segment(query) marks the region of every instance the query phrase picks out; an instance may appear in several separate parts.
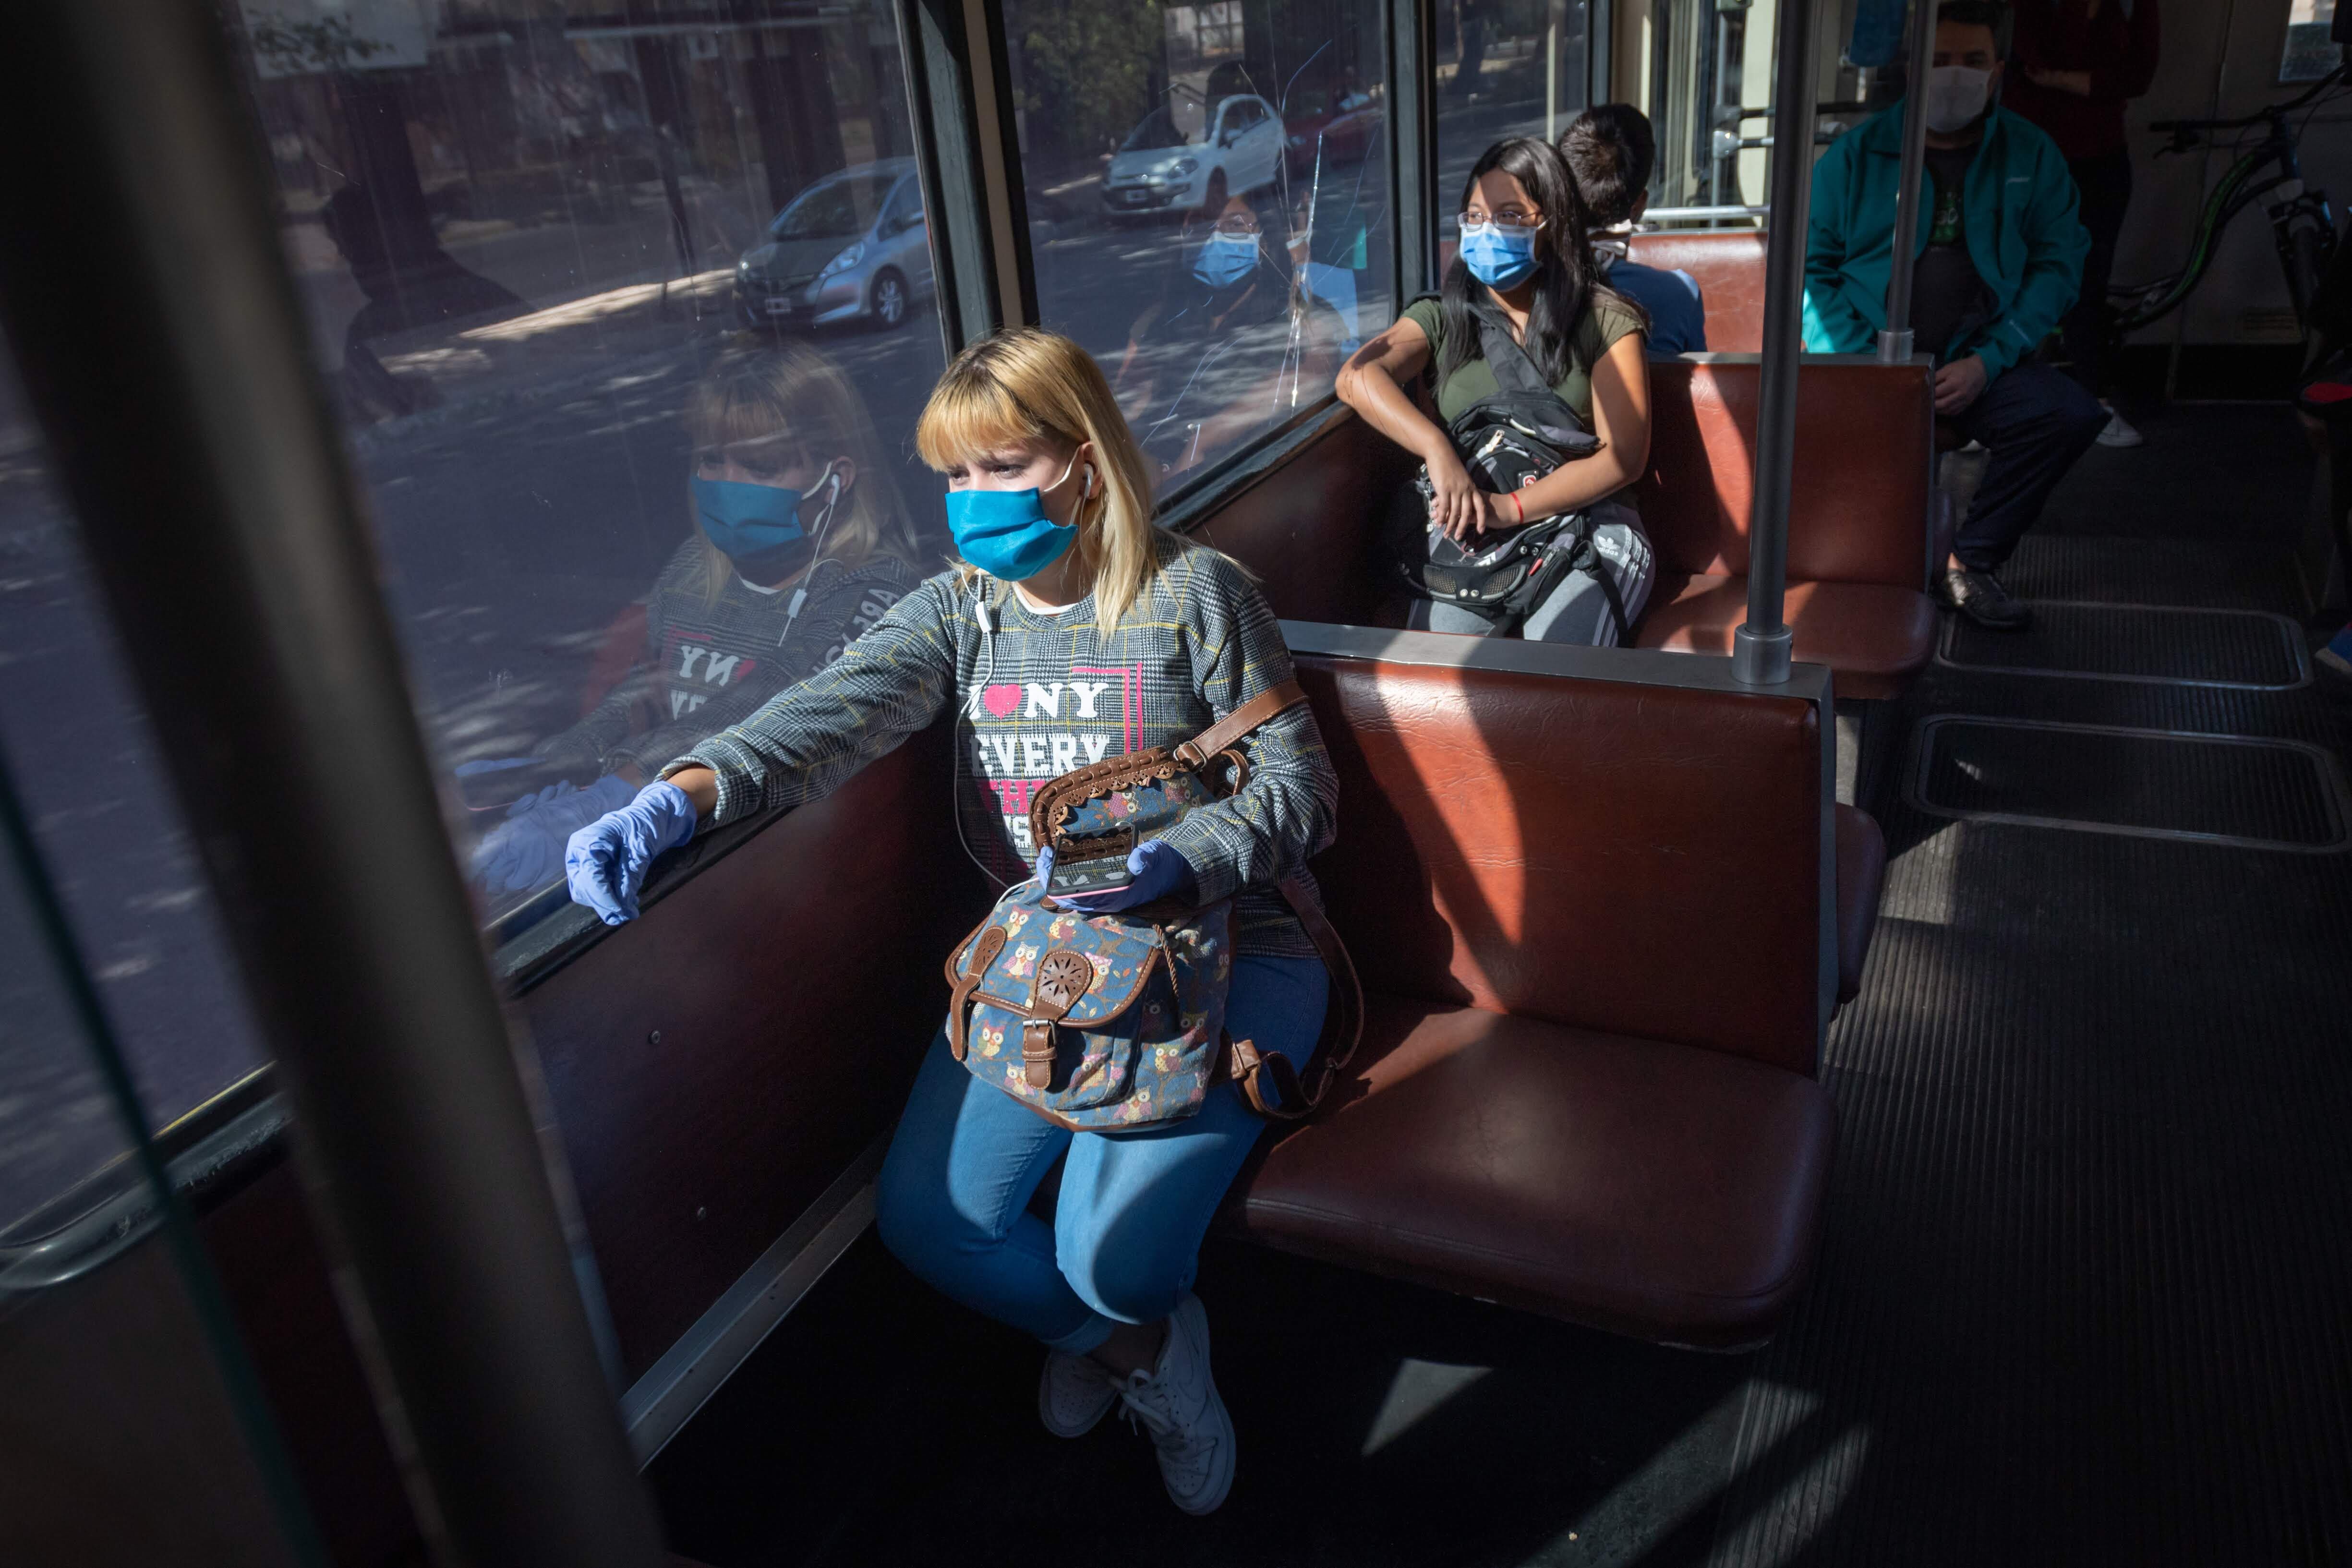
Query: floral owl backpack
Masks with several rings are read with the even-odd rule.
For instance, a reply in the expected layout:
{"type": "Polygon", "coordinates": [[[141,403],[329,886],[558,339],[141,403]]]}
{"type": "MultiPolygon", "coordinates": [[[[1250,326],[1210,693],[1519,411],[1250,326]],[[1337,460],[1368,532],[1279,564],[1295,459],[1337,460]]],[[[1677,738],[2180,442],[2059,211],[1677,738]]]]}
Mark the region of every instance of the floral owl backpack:
{"type": "MultiPolygon", "coordinates": [[[[1283,1054],[1231,1038],[1224,1021],[1232,965],[1232,900],[1192,909],[1174,900],[1092,914],[1062,903],[1034,878],[1007,889],[984,921],[950,953],[945,969],[953,992],[946,1030],[955,1059],[1050,1120],[1076,1131],[1117,1131],[1173,1121],[1194,1114],[1212,1088],[1232,1080],[1259,1114],[1291,1120],[1308,1114],[1353,1053],[1360,1030],[1361,995],[1346,950],[1303,881],[1286,879],[1279,888],[1330,972],[1330,995],[1310,1084],[1283,1054]]],[[[1034,843],[1054,849],[1059,889],[1079,888],[1197,808],[1235,794],[1249,776],[1239,742],[1259,726],[1307,699],[1293,679],[1265,691],[1191,742],[1109,758],[1055,779],[1037,791],[1030,814],[1034,843]]]]}

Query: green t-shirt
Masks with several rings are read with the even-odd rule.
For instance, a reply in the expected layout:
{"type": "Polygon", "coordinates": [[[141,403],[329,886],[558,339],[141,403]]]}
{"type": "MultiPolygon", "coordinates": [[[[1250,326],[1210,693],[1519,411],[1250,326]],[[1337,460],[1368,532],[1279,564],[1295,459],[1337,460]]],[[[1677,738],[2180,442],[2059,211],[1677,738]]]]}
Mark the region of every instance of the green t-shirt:
{"type": "MultiPolygon", "coordinates": [[[[1553,388],[1589,429],[1592,425],[1591,370],[1620,338],[1643,331],[1641,319],[1612,301],[1595,298],[1589,305],[1570,338],[1569,370],[1553,388]]],[[[1436,390],[1440,418],[1448,425],[1473,405],[1496,393],[1497,387],[1491,368],[1482,356],[1467,360],[1436,390]]],[[[1431,343],[1433,368],[1444,353],[1444,340],[1440,305],[1435,299],[1423,299],[1409,305],[1403,314],[1420,326],[1431,343]]]]}

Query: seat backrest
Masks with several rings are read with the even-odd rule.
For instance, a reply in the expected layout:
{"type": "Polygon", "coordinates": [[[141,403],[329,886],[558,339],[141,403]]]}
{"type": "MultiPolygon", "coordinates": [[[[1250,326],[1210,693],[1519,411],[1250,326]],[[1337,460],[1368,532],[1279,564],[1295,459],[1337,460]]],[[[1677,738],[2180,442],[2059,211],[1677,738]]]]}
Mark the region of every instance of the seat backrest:
{"type": "Polygon", "coordinates": [[[1318,622],[1370,624],[1391,592],[1391,570],[1379,558],[1384,508],[1417,468],[1417,459],[1349,411],[1341,410],[1307,444],[1267,465],[1256,481],[1221,501],[1207,517],[1176,521],[1191,537],[1233,555],[1257,576],[1275,612],[1285,617],[1318,622]]]}
{"type": "Polygon", "coordinates": [[[1341,785],[1339,841],[1312,868],[1368,989],[1621,1034],[1680,1042],[1811,1073],[1836,978],[1825,774],[1818,695],[1729,689],[1729,679],[1682,655],[1569,648],[1286,624],[1341,785]],[[1550,672],[1578,666],[1683,677],[1638,680],[1550,672]],[[1381,657],[1333,654],[1353,645],[1381,657]]]}
{"type": "Polygon", "coordinates": [[[1708,349],[1717,353],[1760,353],[1766,272],[1766,237],[1762,230],[1721,230],[1717,231],[1663,231],[1633,234],[1628,243],[1629,258],[1644,266],[1689,273],[1700,287],[1708,349]]]}
{"type": "MultiPolygon", "coordinates": [[[[1934,417],[1931,371],[1924,361],[1891,365],[1861,356],[1808,356],[1801,363],[1793,462],[1788,570],[1790,581],[1880,583],[1917,589],[1925,580],[1931,513],[1934,417]]],[[[1744,574],[1747,571],[1760,363],[1756,355],[1707,355],[1651,363],[1652,437],[1647,470],[1637,487],[1637,505],[1664,572],[1744,574]]]]}

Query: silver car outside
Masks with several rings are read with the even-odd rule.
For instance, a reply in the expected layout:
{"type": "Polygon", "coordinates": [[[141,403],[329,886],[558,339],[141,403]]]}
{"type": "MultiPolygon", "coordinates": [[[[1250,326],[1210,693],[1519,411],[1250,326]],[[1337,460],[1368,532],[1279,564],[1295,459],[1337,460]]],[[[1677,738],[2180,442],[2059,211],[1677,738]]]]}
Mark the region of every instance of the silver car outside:
{"type": "Polygon", "coordinates": [[[852,166],[820,180],[794,198],[771,223],[767,239],[746,251],[738,263],[735,286],[739,312],[748,325],[807,328],[862,320],[888,329],[903,321],[913,305],[934,290],[928,228],[912,160],[891,159],[852,166]]]}

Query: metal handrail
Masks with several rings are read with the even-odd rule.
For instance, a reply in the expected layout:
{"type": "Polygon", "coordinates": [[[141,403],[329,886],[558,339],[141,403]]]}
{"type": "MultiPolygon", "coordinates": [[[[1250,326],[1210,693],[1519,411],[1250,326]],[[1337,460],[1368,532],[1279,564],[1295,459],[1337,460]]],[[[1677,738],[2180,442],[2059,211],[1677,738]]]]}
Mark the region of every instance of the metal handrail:
{"type": "MultiPolygon", "coordinates": [[[[133,1162],[127,1158],[111,1163],[79,1185],[85,1189],[103,1181],[107,1190],[65,1221],[27,1240],[0,1244],[0,1294],[49,1289],[89,1275],[144,1240],[165,1217],[162,1198],[133,1162]]],[[[194,1199],[272,1155],[291,1118],[281,1098],[269,1094],[245,1108],[176,1154],[166,1154],[165,1170],[172,1187],[194,1199]]],[[[266,1083],[264,1073],[257,1073],[237,1087],[266,1083]]],[[[168,1131],[155,1135],[159,1147],[168,1146],[168,1131]]],[[[234,1089],[214,1102],[242,1097],[234,1089]]]]}
{"type": "Polygon", "coordinates": [[[1654,207],[1644,210],[1636,230],[1660,224],[1696,223],[1753,218],[1760,221],[1769,217],[1769,205],[1723,205],[1673,207],[1654,207]]]}

